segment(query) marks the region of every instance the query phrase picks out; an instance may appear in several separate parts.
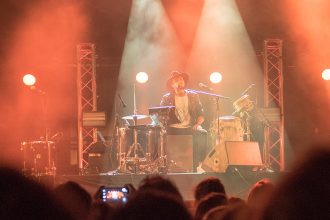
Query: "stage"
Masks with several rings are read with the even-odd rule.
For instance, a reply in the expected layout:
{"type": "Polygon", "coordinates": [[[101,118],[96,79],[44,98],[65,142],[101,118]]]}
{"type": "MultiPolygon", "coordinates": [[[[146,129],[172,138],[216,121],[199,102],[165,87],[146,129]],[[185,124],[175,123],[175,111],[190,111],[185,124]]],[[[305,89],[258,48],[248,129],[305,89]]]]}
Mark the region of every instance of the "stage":
{"type": "MultiPolygon", "coordinates": [[[[275,172],[256,171],[254,172],[237,169],[237,171],[235,171],[224,173],[205,173],[201,174],[195,173],[176,173],[160,174],[163,176],[173,181],[179,189],[185,201],[193,201],[193,189],[200,181],[208,177],[216,177],[220,179],[224,185],[228,196],[239,197],[245,199],[248,192],[251,186],[258,181],[264,178],[268,178],[275,183],[277,180],[283,173],[275,172]]],[[[55,185],[71,181],[77,182],[79,184],[84,188],[93,196],[100,186],[110,186],[115,187],[122,186],[126,184],[131,184],[137,188],[139,184],[148,174],[118,174],[116,175],[59,175],[55,177],[55,185]]]]}

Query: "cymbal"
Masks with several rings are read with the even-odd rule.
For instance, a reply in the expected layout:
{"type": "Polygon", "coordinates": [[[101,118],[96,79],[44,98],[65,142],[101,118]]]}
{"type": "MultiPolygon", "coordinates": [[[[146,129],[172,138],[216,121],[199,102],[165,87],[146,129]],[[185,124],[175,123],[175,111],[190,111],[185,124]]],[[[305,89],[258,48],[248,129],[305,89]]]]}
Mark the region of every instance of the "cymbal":
{"type": "Polygon", "coordinates": [[[141,119],[149,117],[150,116],[144,115],[130,115],[122,117],[122,119],[127,120],[141,119]]]}

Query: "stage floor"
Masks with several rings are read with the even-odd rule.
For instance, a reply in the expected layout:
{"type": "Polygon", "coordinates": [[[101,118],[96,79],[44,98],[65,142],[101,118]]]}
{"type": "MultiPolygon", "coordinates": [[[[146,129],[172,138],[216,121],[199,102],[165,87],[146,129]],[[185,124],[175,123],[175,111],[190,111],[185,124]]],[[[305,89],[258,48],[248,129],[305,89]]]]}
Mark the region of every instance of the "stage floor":
{"type": "MultiPolygon", "coordinates": [[[[270,172],[258,171],[254,172],[250,171],[249,172],[241,171],[232,171],[234,172],[220,173],[205,173],[201,174],[195,173],[172,173],[162,174],[160,175],[170,179],[176,184],[185,200],[189,201],[193,200],[193,189],[200,181],[208,177],[216,177],[220,179],[224,185],[229,198],[231,196],[239,197],[245,199],[248,192],[251,186],[263,178],[267,178],[275,182],[283,174],[278,172],[270,172]]],[[[137,188],[139,184],[146,176],[156,174],[118,174],[114,175],[58,175],[55,179],[55,185],[56,185],[70,181],[76,182],[86,189],[93,196],[100,186],[108,186],[115,187],[122,186],[126,184],[131,184],[137,188]]]]}

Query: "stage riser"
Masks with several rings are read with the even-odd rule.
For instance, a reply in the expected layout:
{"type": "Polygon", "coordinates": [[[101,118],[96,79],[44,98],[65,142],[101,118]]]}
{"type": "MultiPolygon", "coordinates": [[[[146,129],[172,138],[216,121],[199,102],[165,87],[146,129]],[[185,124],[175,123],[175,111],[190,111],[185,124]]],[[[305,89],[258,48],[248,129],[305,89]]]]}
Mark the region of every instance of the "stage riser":
{"type": "MultiPolygon", "coordinates": [[[[226,173],[218,173],[196,174],[192,173],[176,174],[168,174],[162,175],[171,180],[176,184],[180,191],[186,201],[193,200],[193,190],[196,185],[202,180],[210,176],[218,178],[222,181],[224,185],[227,192],[228,196],[232,196],[239,197],[245,199],[249,189],[255,183],[264,178],[268,178],[274,181],[276,181],[280,173],[252,172],[243,172],[243,171],[239,173],[238,172],[226,173]]],[[[122,186],[126,184],[132,184],[137,188],[139,184],[147,175],[141,174],[133,174],[129,175],[121,174],[119,175],[85,175],[87,176],[69,175],[57,176],[55,180],[55,185],[57,185],[68,181],[72,181],[76,182],[86,189],[91,195],[95,195],[94,194],[100,186],[122,186]]]]}

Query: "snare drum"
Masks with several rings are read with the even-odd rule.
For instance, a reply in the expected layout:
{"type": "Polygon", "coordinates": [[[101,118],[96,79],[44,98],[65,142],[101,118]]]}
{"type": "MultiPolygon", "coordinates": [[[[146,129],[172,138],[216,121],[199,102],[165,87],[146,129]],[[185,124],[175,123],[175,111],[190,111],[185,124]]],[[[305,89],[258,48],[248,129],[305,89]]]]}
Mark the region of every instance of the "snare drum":
{"type": "MultiPolygon", "coordinates": [[[[221,116],[223,117],[219,117],[219,125],[220,141],[243,141],[243,139],[244,131],[242,127],[240,118],[232,116],[221,116]]],[[[218,120],[214,120],[211,125],[210,130],[210,132],[213,138],[218,141],[218,120]]]]}

